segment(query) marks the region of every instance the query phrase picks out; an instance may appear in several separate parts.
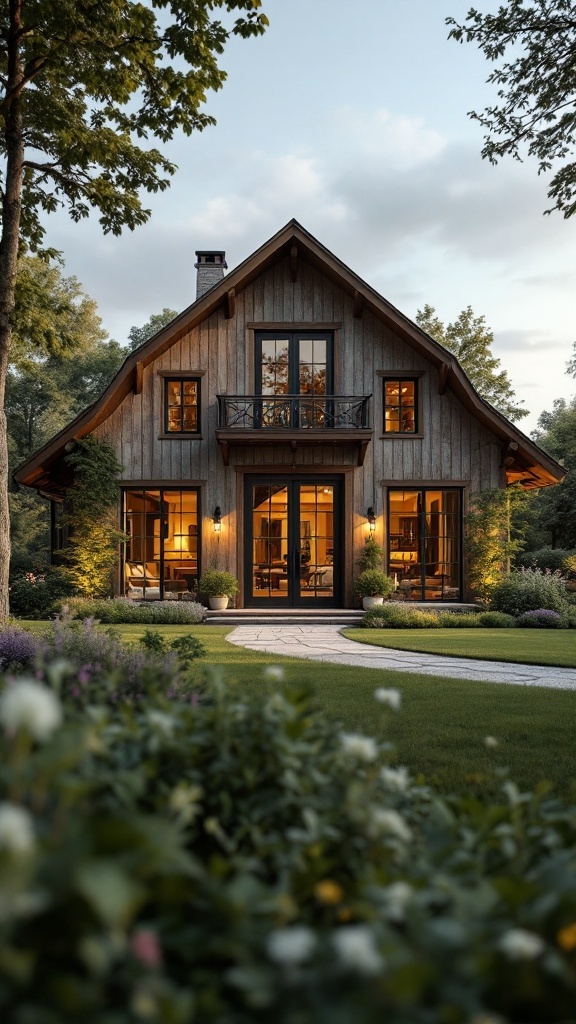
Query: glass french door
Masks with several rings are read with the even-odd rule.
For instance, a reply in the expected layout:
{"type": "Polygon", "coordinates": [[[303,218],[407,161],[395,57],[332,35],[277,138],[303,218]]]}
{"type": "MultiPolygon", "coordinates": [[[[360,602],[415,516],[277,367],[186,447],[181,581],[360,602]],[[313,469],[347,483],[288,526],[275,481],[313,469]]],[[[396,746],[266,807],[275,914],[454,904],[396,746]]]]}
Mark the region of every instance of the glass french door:
{"type": "Polygon", "coordinates": [[[258,407],[260,428],[290,427],[303,428],[320,427],[324,425],[327,406],[326,396],[333,394],[333,332],[305,331],[261,331],[256,333],[255,346],[256,361],[255,370],[256,394],[264,397],[258,407]],[[299,396],[299,401],[295,402],[281,396],[299,396]]]}
{"type": "Polygon", "coordinates": [[[425,601],[457,601],[461,599],[462,583],[462,497],[460,489],[446,489],[426,488],[420,489],[392,490],[388,491],[388,567],[396,588],[404,600],[425,601]]]}
{"type": "Polygon", "coordinates": [[[342,487],[340,478],[327,477],[320,480],[300,477],[275,477],[247,477],[245,485],[245,592],[247,606],[292,607],[337,607],[341,601],[341,570],[342,560],[341,527],[342,487]]]}

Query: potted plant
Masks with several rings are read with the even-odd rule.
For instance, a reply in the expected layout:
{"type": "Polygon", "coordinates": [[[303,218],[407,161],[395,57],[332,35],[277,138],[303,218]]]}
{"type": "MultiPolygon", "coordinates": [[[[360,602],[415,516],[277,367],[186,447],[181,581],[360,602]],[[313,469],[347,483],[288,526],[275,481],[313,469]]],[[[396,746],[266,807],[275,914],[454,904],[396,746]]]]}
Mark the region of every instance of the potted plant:
{"type": "Polygon", "coordinates": [[[209,602],[210,608],[214,610],[220,610],[224,609],[228,606],[229,598],[234,596],[238,590],[238,583],[235,577],[227,571],[214,569],[208,569],[201,577],[199,583],[199,591],[208,598],[209,602]]]}
{"type": "Polygon", "coordinates": [[[393,582],[390,577],[380,570],[375,568],[365,570],[358,575],[354,583],[354,590],[357,596],[362,598],[363,606],[366,610],[373,607],[378,604],[382,604],[385,597],[389,596],[393,589],[393,582]]]}

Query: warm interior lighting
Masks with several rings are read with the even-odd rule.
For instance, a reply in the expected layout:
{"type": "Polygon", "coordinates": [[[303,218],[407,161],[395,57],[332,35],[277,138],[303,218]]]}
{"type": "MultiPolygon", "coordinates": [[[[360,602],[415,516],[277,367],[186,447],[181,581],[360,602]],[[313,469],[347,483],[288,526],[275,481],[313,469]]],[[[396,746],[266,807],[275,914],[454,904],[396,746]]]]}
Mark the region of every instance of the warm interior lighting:
{"type": "Polygon", "coordinates": [[[367,510],[366,517],[368,521],[369,527],[371,533],[375,532],[376,526],[376,514],[374,509],[371,505],[367,510]]]}
{"type": "Polygon", "coordinates": [[[217,506],[214,511],[213,520],[213,527],[215,533],[221,533],[221,527],[222,515],[220,506],[217,506]]]}

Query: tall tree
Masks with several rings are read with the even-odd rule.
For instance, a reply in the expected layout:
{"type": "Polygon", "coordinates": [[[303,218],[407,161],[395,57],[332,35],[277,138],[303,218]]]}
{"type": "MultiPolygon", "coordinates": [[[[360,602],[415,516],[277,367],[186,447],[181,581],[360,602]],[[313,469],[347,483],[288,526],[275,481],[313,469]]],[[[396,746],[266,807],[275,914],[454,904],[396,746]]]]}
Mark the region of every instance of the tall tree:
{"type": "Polygon", "coordinates": [[[527,409],[522,408],[522,402],[518,403],[507,372],[499,369],[501,361],[492,354],[491,347],[494,341],[493,332],[487,327],[484,316],[476,316],[469,305],[452,324],[445,325],[439,320],[433,307],[426,304],[422,310],[417,310],[416,323],[433,338],[456,356],[478,393],[513,422],[529,414],[527,409]]]}
{"type": "Polygon", "coordinates": [[[1,177],[2,221],[0,240],[0,620],[8,615],[9,522],[8,513],[8,457],[4,397],[13,322],[18,248],[23,236],[35,250],[43,242],[42,214],[64,206],[75,221],[97,209],[103,231],[117,233],[145,222],[151,212],[142,206],[141,193],[166,189],[175,167],[157,148],[146,145],[151,136],[165,143],[180,129],[187,135],[215,122],[202,109],[208,90],[221,88],[226,76],[217,61],[232,34],[247,37],[263,33],[267,20],[259,10],[262,0],[155,0],[151,3],[117,0],[7,0],[0,14],[0,110],[4,164],[1,177]],[[228,25],[217,18],[217,13],[240,15],[228,25]]]}
{"type": "Polygon", "coordinates": [[[563,482],[553,487],[543,489],[535,496],[535,505],[538,520],[542,529],[548,532],[552,547],[576,548],[576,396],[570,401],[559,399],[555,401],[551,412],[543,412],[538,421],[538,428],[533,435],[538,444],[564,465],[568,472],[563,482]]]}
{"type": "Polygon", "coordinates": [[[539,173],[553,172],[548,191],[554,209],[559,209],[566,219],[576,213],[576,163],[573,158],[576,148],[576,3],[572,0],[507,0],[494,12],[483,13],[474,8],[469,9],[464,24],[448,17],[449,36],[457,40],[475,43],[487,59],[495,65],[487,80],[497,88],[498,102],[480,112],[472,111],[468,114],[487,130],[481,155],[495,165],[505,155],[521,161],[522,152],[536,158],[539,173]]]}
{"type": "Polygon", "coordinates": [[[151,315],[148,321],[140,327],[133,325],[128,334],[128,345],[130,350],[134,350],[142,345],[169,323],[178,315],[178,311],[165,307],[161,313],[151,315]]]}

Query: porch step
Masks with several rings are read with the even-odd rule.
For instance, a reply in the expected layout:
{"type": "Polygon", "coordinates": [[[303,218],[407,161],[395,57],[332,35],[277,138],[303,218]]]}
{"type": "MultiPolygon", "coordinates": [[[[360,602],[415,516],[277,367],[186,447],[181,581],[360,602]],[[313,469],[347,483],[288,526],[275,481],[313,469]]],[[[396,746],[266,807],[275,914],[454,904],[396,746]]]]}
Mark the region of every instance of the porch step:
{"type": "MultiPolygon", "coordinates": [[[[228,609],[221,611],[208,611],[204,624],[226,626],[251,625],[330,625],[351,626],[360,624],[364,614],[362,609],[286,609],[228,609]]],[[[405,606],[430,611],[470,612],[479,610],[475,604],[454,603],[411,602],[405,606]]]]}

